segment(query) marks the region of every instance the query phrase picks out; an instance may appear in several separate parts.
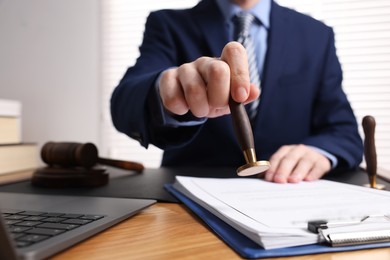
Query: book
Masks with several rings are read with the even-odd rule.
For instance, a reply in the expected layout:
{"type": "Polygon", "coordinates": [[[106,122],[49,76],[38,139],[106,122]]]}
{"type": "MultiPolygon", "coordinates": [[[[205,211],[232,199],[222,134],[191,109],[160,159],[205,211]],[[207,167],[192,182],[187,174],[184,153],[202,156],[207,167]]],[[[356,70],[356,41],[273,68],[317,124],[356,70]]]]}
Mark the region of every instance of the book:
{"type": "MultiPolygon", "coordinates": [[[[315,220],[323,220],[327,222],[344,223],[343,225],[327,230],[329,237],[334,236],[328,232],[336,233],[341,231],[345,239],[345,234],[352,236],[366,232],[370,234],[378,234],[384,230],[390,230],[390,223],[387,219],[390,212],[390,192],[378,190],[353,185],[324,180],[310,182],[302,182],[298,184],[280,184],[268,182],[260,179],[248,178],[220,179],[177,176],[172,188],[190,199],[250,240],[266,250],[271,250],[313,245],[327,242],[327,237],[308,231],[308,222],[315,220]],[[362,225],[356,225],[368,216],[385,216],[383,222],[374,223],[370,221],[362,225]],[[344,224],[352,222],[356,224],[348,225],[344,224]]],[[[370,245],[376,242],[370,236],[367,243],[370,245]]],[[[361,242],[359,237],[357,248],[362,248],[361,242]]],[[[222,236],[226,235],[222,230],[222,236]]]]}
{"type": "Polygon", "coordinates": [[[26,170],[8,173],[2,174],[0,174],[0,185],[1,185],[18,182],[27,180],[32,178],[34,171],[35,170],[30,169],[28,170],[26,170]]]}
{"type": "Polygon", "coordinates": [[[20,118],[18,117],[10,117],[0,116],[0,144],[14,144],[21,143],[21,135],[20,118]]]}
{"type": "Polygon", "coordinates": [[[22,132],[21,127],[21,120],[22,106],[20,101],[14,100],[0,99],[0,144],[12,144],[21,143],[21,136],[22,132]]]}
{"type": "Polygon", "coordinates": [[[32,169],[39,167],[39,156],[37,144],[31,143],[19,143],[21,144],[0,145],[0,174],[9,174],[25,170],[32,169]]]}
{"type": "Polygon", "coordinates": [[[16,100],[0,99],[0,116],[11,117],[21,117],[22,111],[22,105],[20,101],[16,100]]]}

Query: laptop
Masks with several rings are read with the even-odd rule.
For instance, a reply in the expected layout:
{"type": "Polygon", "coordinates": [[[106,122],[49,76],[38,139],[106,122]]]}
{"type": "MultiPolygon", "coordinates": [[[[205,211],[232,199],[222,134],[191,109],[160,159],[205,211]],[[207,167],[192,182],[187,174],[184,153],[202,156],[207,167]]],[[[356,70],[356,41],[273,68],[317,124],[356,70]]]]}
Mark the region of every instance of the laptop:
{"type": "Polygon", "coordinates": [[[112,198],[76,196],[61,196],[15,193],[0,192],[0,259],[43,259],[53,255],[101,231],[110,227],[119,222],[128,218],[156,202],[155,200],[147,199],[112,198]]]}

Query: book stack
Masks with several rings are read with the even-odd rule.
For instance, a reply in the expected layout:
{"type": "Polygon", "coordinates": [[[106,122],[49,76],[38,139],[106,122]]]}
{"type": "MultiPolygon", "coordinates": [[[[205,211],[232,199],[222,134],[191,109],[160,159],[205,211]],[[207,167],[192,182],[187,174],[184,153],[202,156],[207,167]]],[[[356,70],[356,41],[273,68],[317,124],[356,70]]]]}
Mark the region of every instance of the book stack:
{"type": "Polygon", "coordinates": [[[0,183],[19,180],[28,178],[32,172],[31,170],[39,166],[38,159],[38,151],[37,144],[33,143],[25,143],[22,139],[22,106],[21,101],[0,99],[0,183]]]}

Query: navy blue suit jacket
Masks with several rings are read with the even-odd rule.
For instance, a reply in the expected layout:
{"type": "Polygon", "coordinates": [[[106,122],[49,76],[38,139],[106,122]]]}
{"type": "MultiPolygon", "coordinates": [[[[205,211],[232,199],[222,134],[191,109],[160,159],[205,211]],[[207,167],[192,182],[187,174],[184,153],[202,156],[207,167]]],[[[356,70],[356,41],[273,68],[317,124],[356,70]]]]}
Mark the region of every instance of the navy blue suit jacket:
{"type": "MultiPolygon", "coordinates": [[[[334,35],[331,28],[309,17],[272,3],[268,41],[268,48],[262,78],[262,89],[261,100],[253,127],[256,152],[259,160],[268,159],[280,146],[288,144],[303,144],[315,146],[329,152],[338,158],[338,167],[353,169],[361,162],[363,150],[354,114],[344,92],[341,87],[342,75],[334,44],[334,35]]],[[[155,88],[155,82],[160,73],[167,68],[193,61],[202,56],[219,57],[224,46],[229,41],[224,24],[224,19],[214,0],[204,0],[192,9],[178,10],[162,10],[151,13],[147,19],[143,43],[140,47],[140,56],[135,65],[128,70],[112,95],[111,104],[111,112],[114,125],[118,130],[139,141],[146,148],[150,143],[165,150],[162,165],[167,166],[239,166],[245,164],[243,156],[233,131],[230,115],[208,120],[202,126],[172,127],[162,125],[155,88]]],[[[188,115],[177,118],[181,120],[187,120],[188,115]]]]}

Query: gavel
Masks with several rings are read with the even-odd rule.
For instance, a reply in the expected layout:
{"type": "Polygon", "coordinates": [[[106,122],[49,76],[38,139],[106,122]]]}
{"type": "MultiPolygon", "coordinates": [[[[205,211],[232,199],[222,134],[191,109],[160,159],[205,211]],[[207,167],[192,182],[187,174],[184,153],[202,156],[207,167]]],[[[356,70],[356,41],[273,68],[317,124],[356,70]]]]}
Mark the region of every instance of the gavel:
{"type": "Polygon", "coordinates": [[[99,157],[97,148],[94,144],[90,143],[62,142],[48,142],[41,148],[41,158],[47,165],[47,167],[40,168],[35,171],[31,180],[33,185],[37,186],[53,188],[82,187],[96,187],[106,185],[109,181],[109,176],[105,169],[101,167],[95,167],[96,164],[100,164],[107,165],[127,170],[142,172],[144,168],[142,164],[134,162],[109,159],[99,157]]]}
{"type": "Polygon", "coordinates": [[[92,143],[61,142],[48,142],[41,148],[41,157],[44,162],[48,165],[54,167],[83,167],[87,169],[91,168],[97,164],[107,165],[123,169],[129,170],[133,170],[138,172],[142,172],[145,167],[141,164],[136,162],[117,160],[112,159],[102,158],[98,156],[98,150],[96,146],[92,143]]]}

